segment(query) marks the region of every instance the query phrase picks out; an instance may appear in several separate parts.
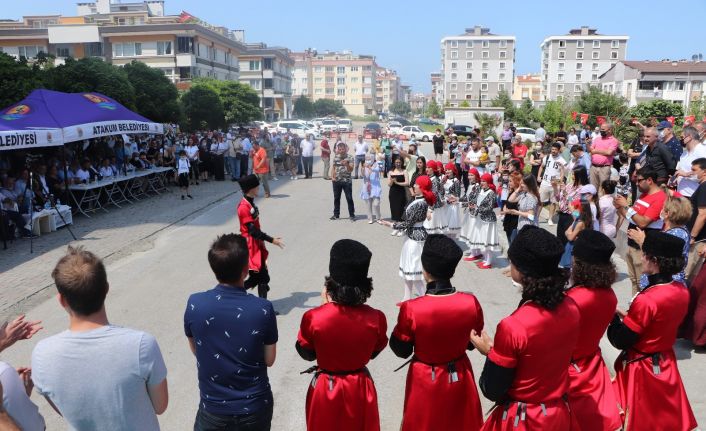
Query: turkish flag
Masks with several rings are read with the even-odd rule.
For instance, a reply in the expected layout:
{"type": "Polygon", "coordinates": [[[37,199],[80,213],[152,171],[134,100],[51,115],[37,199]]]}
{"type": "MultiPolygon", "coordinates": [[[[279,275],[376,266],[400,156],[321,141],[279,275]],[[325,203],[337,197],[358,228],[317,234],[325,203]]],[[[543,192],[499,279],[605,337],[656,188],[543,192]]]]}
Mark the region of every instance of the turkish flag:
{"type": "Polygon", "coordinates": [[[580,114],[580,120],[581,124],[585,125],[586,124],[589,117],[589,114],[582,114],[584,113],[580,114]]]}
{"type": "Polygon", "coordinates": [[[572,120],[574,120],[575,121],[577,116],[577,112],[576,111],[572,111],[571,114],[572,120]]]}
{"type": "Polygon", "coordinates": [[[598,125],[601,125],[606,122],[606,117],[604,116],[597,116],[596,119],[598,125]]]}
{"type": "Polygon", "coordinates": [[[684,122],[687,123],[691,124],[695,122],[695,115],[684,116],[684,122]]]}
{"type": "Polygon", "coordinates": [[[675,117],[673,116],[668,116],[670,117],[666,117],[666,120],[670,122],[673,126],[674,125],[675,119],[675,117]]]}

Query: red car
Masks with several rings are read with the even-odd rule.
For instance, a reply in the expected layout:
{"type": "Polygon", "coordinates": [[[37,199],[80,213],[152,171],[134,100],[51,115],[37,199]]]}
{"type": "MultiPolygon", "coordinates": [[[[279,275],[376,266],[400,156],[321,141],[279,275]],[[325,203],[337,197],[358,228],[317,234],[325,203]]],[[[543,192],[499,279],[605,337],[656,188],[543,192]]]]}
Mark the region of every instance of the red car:
{"type": "Polygon", "coordinates": [[[381,126],[377,123],[368,123],[365,127],[363,133],[366,139],[380,139],[380,138],[382,134],[382,130],[381,126]]]}

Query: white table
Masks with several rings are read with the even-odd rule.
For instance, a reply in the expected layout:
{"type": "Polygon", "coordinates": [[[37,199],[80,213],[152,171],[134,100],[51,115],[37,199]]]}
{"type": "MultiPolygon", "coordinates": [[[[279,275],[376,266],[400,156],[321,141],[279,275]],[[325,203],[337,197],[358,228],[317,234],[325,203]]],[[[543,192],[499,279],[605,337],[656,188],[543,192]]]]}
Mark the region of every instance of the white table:
{"type": "Polygon", "coordinates": [[[39,235],[55,231],[60,227],[73,223],[71,207],[67,205],[57,205],[56,209],[52,208],[39,211],[32,214],[32,231],[35,235],[39,235]]]}

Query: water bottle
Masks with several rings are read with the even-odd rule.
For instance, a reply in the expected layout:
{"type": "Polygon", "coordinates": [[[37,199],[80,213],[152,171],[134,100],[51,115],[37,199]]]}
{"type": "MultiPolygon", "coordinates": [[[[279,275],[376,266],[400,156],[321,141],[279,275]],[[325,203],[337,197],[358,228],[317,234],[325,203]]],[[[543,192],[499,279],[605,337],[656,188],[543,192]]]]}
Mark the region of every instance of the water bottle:
{"type": "Polygon", "coordinates": [[[60,206],[61,206],[61,204],[60,199],[57,199],[56,202],[57,207],[60,206]]]}
{"type": "Polygon", "coordinates": [[[44,208],[45,210],[49,210],[51,208],[48,198],[46,201],[45,199],[44,208]]]}

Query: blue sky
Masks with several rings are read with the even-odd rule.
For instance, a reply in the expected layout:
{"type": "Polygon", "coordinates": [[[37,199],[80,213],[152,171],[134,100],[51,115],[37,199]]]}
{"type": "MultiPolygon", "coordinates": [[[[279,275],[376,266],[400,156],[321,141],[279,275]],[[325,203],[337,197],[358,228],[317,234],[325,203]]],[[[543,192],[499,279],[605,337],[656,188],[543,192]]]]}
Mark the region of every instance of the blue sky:
{"type": "MultiPolygon", "coordinates": [[[[706,14],[706,0],[683,0],[667,3],[650,0],[604,0],[564,2],[544,0],[508,0],[491,2],[474,0],[351,0],[261,0],[257,1],[193,0],[166,0],[166,14],[178,14],[182,9],[212,24],[245,30],[246,41],[284,46],[297,51],[309,47],[321,50],[351,50],[356,53],[375,55],[379,65],[397,70],[405,84],[411,84],[414,92],[430,92],[429,74],[439,69],[441,37],[463,33],[464,29],[479,24],[490,28],[492,33],[512,35],[517,37],[516,73],[521,74],[540,71],[540,43],[547,36],[567,33],[569,29],[587,25],[598,29],[599,33],[629,35],[627,60],[691,58],[694,53],[706,53],[703,18],[706,14]]],[[[24,15],[59,13],[65,15],[76,15],[75,2],[64,0],[3,0],[0,18],[17,19],[24,15]]]]}

